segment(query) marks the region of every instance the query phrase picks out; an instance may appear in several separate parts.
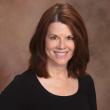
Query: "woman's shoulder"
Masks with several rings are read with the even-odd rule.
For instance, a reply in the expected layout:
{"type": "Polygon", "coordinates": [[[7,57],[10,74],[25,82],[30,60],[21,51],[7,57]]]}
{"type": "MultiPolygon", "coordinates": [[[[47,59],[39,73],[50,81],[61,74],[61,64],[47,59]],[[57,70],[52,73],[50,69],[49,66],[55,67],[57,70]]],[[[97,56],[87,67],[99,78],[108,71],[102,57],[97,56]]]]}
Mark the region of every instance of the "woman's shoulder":
{"type": "Polygon", "coordinates": [[[32,80],[33,74],[34,73],[30,70],[28,70],[24,71],[24,72],[20,74],[15,76],[14,78],[8,85],[1,93],[4,93],[2,94],[7,93],[11,93],[16,92],[14,94],[21,91],[24,92],[22,91],[26,90],[27,87],[32,80]]]}
{"type": "Polygon", "coordinates": [[[91,74],[85,73],[87,74],[82,75],[79,79],[81,81],[87,82],[91,82],[92,81],[93,83],[93,78],[91,74]]]}
{"type": "Polygon", "coordinates": [[[82,89],[87,91],[91,89],[92,88],[94,88],[94,80],[92,76],[93,75],[91,75],[87,73],[86,74],[80,77],[79,79],[80,85],[82,89]]]}
{"type": "Polygon", "coordinates": [[[26,102],[30,96],[30,90],[32,90],[32,86],[31,88],[33,77],[32,79],[33,75],[33,72],[29,70],[26,70],[26,71],[16,76],[15,77],[7,87],[1,92],[0,97],[0,102],[2,102],[2,108],[5,110],[9,109],[13,110],[17,109],[18,110],[21,104],[22,105],[23,105],[25,101],[26,104],[26,102]]]}

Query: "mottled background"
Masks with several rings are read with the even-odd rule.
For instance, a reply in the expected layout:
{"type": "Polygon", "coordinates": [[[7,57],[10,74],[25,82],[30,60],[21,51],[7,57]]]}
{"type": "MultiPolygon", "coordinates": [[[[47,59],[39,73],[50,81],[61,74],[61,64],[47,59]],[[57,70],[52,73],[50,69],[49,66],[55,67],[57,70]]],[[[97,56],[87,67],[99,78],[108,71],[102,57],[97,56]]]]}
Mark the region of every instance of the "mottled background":
{"type": "Polygon", "coordinates": [[[88,66],[87,72],[91,74],[94,79],[95,85],[96,86],[97,98],[98,110],[110,110],[109,103],[110,105],[110,86],[109,88],[110,82],[110,47],[109,48],[110,40],[110,36],[109,38],[110,32],[110,0],[0,0],[0,91],[1,91],[12,81],[15,76],[16,75],[21,73],[27,68],[28,64],[28,60],[30,55],[28,47],[29,45],[30,38],[31,38],[33,34],[38,21],[42,14],[48,7],[57,2],[68,2],[72,4],[79,12],[82,16],[85,22],[88,31],[89,37],[89,41],[91,60],[88,66]]]}

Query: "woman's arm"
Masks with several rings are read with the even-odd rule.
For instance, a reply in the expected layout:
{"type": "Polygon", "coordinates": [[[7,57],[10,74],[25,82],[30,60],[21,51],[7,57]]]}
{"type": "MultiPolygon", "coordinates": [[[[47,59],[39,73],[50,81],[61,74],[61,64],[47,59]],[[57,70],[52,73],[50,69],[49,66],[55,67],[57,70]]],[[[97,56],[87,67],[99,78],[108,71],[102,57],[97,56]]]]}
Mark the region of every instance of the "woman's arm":
{"type": "Polygon", "coordinates": [[[23,110],[20,108],[23,100],[21,99],[25,96],[21,96],[23,95],[23,85],[22,87],[23,83],[23,80],[18,76],[14,78],[14,79],[6,88],[0,95],[0,109],[3,110],[23,110]]]}
{"type": "Polygon", "coordinates": [[[90,75],[88,75],[86,81],[87,79],[87,87],[88,85],[87,92],[88,98],[91,110],[97,110],[97,106],[96,95],[95,87],[93,79],[90,75]]]}

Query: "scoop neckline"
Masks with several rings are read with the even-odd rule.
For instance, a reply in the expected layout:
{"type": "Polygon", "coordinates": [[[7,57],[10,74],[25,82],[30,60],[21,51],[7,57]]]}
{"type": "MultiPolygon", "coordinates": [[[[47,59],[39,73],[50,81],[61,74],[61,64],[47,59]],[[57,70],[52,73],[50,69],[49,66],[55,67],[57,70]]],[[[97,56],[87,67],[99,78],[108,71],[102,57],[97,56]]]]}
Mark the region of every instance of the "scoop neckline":
{"type": "Polygon", "coordinates": [[[44,92],[48,95],[50,96],[62,98],[67,98],[75,96],[77,96],[79,92],[80,87],[80,83],[79,78],[77,78],[78,80],[78,88],[76,92],[70,95],[65,95],[67,96],[62,95],[58,95],[51,92],[46,89],[41,83],[38,79],[38,77],[39,76],[35,75],[35,80],[37,84],[35,85],[39,84],[39,86],[43,91],[44,92]]]}

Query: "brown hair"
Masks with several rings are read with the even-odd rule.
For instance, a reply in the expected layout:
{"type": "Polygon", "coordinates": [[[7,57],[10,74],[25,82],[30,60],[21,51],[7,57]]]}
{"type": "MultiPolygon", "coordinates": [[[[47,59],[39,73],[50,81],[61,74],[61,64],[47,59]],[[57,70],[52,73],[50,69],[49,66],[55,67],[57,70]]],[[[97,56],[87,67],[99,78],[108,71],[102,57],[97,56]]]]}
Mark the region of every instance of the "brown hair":
{"type": "Polygon", "coordinates": [[[88,37],[85,26],[83,22],[82,18],[79,14],[73,7],[73,6],[67,3],[64,4],[58,3],[46,10],[42,16],[39,22],[36,30],[30,42],[30,48],[31,56],[30,60],[29,69],[35,70],[37,75],[41,77],[49,77],[48,70],[47,72],[46,66],[47,62],[47,58],[45,50],[45,39],[48,29],[49,25],[53,22],[54,22],[58,21],[63,23],[67,25],[71,31],[74,36],[75,36],[74,40],[75,46],[75,50],[73,56],[68,63],[67,68],[69,74],[68,74],[69,76],[73,74],[73,75],[77,77],[83,75],[81,74],[85,74],[86,68],[89,61],[89,56],[88,41],[88,37]]]}

